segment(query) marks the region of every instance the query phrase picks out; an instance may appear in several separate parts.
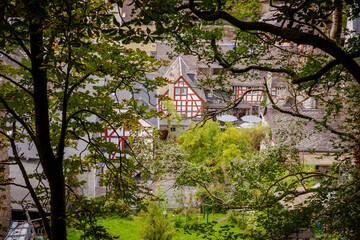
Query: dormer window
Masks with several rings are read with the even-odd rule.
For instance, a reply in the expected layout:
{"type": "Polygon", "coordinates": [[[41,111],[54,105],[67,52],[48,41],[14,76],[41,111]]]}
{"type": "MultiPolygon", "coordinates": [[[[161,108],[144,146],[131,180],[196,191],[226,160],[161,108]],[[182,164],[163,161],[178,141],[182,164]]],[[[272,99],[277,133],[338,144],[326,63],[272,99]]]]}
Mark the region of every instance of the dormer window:
{"type": "Polygon", "coordinates": [[[285,87],[277,87],[276,90],[276,95],[278,95],[278,96],[282,94],[285,90],[285,87]]]}

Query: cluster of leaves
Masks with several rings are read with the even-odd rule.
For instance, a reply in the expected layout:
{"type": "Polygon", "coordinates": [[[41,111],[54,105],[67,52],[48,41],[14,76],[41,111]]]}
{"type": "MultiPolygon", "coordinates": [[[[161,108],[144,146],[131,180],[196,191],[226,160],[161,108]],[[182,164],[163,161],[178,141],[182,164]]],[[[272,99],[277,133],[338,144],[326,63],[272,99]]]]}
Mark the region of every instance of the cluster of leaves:
{"type": "Polygon", "coordinates": [[[265,128],[261,135],[257,128],[240,130],[227,125],[222,133],[217,122],[207,122],[202,126],[186,132],[178,138],[179,143],[165,142],[166,155],[162,147],[157,149],[156,160],[161,159],[163,165],[162,172],[171,173],[176,177],[179,185],[188,185],[194,182],[203,189],[196,194],[203,198],[207,197],[212,208],[238,209],[244,217],[233,216],[233,220],[243,231],[242,238],[262,239],[287,238],[314,228],[316,223],[320,221],[324,207],[324,198],[334,184],[338,179],[333,172],[325,173],[319,172],[304,166],[299,157],[298,144],[307,138],[308,134],[303,131],[305,122],[290,120],[279,124],[285,124],[288,128],[281,128],[277,136],[278,146],[267,146],[261,152],[257,152],[257,147],[251,148],[252,137],[265,136],[265,128]],[[306,205],[296,205],[297,198],[305,194],[306,205]],[[319,182],[323,184],[317,188],[312,187],[319,182]],[[228,148],[232,149],[230,155],[226,155],[228,148]],[[231,155],[234,151],[238,154],[231,155]],[[315,202],[309,202],[313,198],[315,202]],[[246,212],[252,210],[256,212],[246,212]]]}

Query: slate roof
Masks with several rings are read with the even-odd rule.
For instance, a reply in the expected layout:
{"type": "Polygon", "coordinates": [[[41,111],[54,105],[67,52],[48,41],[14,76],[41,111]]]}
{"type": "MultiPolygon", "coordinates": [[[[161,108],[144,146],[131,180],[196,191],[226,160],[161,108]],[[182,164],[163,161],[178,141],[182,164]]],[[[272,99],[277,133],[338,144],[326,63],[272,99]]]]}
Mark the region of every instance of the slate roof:
{"type": "MultiPolygon", "coordinates": [[[[134,10],[134,5],[132,1],[130,0],[125,0],[123,4],[123,8],[122,6],[121,11],[122,16],[121,17],[123,22],[128,22],[134,18],[132,14],[133,8],[134,10]]],[[[138,8],[136,12],[134,12],[134,15],[138,14],[140,11],[138,8]]]]}
{"type": "MultiPolygon", "coordinates": [[[[15,50],[13,54],[11,56],[13,59],[19,62],[21,62],[23,58],[25,58],[27,57],[24,51],[20,50],[15,50]]],[[[12,61],[4,55],[0,53],[0,61],[3,61],[3,65],[11,65],[15,67],[19,67],[18,66],[15,62],[12,61]]]]}
{"type": "MultiPolygon", "coordinates": [[[[329,131],[318,132],[315,128],[315,123],[309,122],[300,129],[303,134],[307,134],[309,135],[299,142],[298,145],[299,150],[303,152],[307,152],[313,150],[317,152],[340,152],[340,150],[335,148],[333,143],[340,143],[339,137],[329,131]]],[[[282,113],[272,108],[267,110],[266,114],[264,115],[265,121],[269,126],[271,130],[273,139],[276,142],[280,136],[278,134],[279,130],[288,128],[289,124],[291,124],[291,121],[296,118],[288,114],[282,113]]],[[[304,109],[303,114],[319,120],[320,120],[323,114],[323,110],[319,109],[311,109],[313,110],[304,109]]],[[[333,124],[339,124],[334,122],[333,124]]]]}
{"type": "Polygon", "coordinates": [[[206,101],[206,98],[204,90],[197,85],[200,83],[198,83],[195,78],[194,80],[190,79],[190,78],[188,74],[186,74],[182,76],[185,80],[191,87],[195,92],[202,100],[206,101]]]}
{"type": "MultiPolygon", "coordinates": [[[[132,98],[140,100],[141,103],[145,105],[149,106],[150,109],[157,110],[157,104],[158,104],[155,91],[150,91],[147,89],[141,84],[137,83],[134,88],[139,90],[139,92],[137,93],[131,93],[130,91],[126,90],[117,91],[115,96],[113,96],[120,100],[118,101],[124,100],[128,100],[132,98]]],[[[155,118],[150,118],[152,119],[146,119],[147,123],[148,122],[153,126],[157,126],[158,122],[159,121],[155,118]]],[[[156,74],[147,74],[147,78],[151,79],[155,77],[156,74]]]]}

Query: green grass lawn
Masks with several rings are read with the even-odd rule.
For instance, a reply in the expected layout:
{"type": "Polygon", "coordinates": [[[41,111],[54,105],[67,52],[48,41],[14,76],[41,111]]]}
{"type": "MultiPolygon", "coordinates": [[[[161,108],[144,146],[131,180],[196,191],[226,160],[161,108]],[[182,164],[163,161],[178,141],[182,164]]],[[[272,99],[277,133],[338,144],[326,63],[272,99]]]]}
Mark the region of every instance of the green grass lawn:
{"type": "MultiPolygon", "coordinates": [[[[142,238],[141,234],[142,230],[143,218],[135,216],[132,220],[128,218],[123,218],[114,216],[104,219],[99,219],[99,224],[105,227],[109,233],[114,236],[118,236],[120,240],[141,240],[142,238]]],[[[205,239],[201,238],[195,234],[185,234],[183,227],[174,227],[174,230],[177,231],[177,240],[190,240],[205,239]]],[[[207,219],[202,217],[204,215],[192,214],[188,214],[186,220],[188,225],[196,223],[206,223],[207,219]]],[[[218,222],[215,227],[215,229],[219,229],[221,226],[225,225],[225,214],[209,214],[209,222],[214,220],[218,222]]],[[[168,216],[171,220],[176,226],[183,226],[185,222],[185,218],[183,214],[176,214],[169,213],[168,216]]],[[[68,240],[78,240],[81,235],[81,231],[73,229],[68,230],[68,240]]]]}

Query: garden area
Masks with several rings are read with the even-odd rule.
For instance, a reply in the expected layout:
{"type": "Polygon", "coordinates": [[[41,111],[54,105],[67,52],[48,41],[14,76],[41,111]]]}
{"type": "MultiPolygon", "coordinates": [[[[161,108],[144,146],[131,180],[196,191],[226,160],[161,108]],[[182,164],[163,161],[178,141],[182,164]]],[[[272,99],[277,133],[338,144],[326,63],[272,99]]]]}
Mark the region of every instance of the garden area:
{"type": "MultiPolygon", "coordinates": [[[[164,215],[162,210],[159,214],[161,214],[152,225],[150,221],[144,221],[147,218],[142,214],[127,217],[115,216],[99,219],[99,225],[103,226],[107,231],[117,239],[139,239],[182,239],[186,240],[207,239],[239,239],[234,236],[240,233],[240,229],[227,221],[226,214],[219,213],[209,214],[209,216],[203,214],[198,211],[191,212],[186,217],[186,226],[185,223],[185,215],[181,213],[169,212],[164,215]],[[230,233],[235,238],[226,238],[230,233]],[[146,233],[150,237],[146,238],[146,233]]],[[[73,229],[68,231],[68,240],[76,240],[81,239],[82,231],[73,229]]]]}
{"type": "MultiPolygon", "coordinates": [[[[220,240],[257,239],[338,239],[323,231],[324,229],[318,224],[311,228],[309,222],[312,213],[304,211],[301,215],[297,210],[286,211],[280,204],[278,206],[266,209],[266,211],[250,211],[228,210],[212,208],[208,206],[188,207],[186,208],[180,207],[172,211],[167,210],[163,201],[150,201],[145,209],[136,213],[132,211],[127,211],[122,215],[118,215],[99,217],[93,228],[104,228],[109,239],[130,239],[139,240],[143,239],[156,240],[195,240],[199,239],[220,240]]],[[[68,229],[68,239],[72,240],[87,239],[83,231],[74,228],[68,229]]],[[[101,236],[93,239],[107,239],[105,236],[101,236]]]]}

